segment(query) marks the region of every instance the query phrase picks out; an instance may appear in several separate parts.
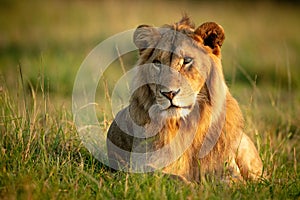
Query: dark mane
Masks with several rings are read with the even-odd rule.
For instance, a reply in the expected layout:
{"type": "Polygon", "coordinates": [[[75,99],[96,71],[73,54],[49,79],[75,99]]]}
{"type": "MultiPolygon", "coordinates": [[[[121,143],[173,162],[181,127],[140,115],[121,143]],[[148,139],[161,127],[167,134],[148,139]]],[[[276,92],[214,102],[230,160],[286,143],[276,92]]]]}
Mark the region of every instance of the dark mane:
{"type": "Polygon", "coordinates": [[[171,30],[175,30],[181,32],[187,32],[185,33],[192,32],[194,30],[195,26],[195,24],[193,23],[188,15],[184,14],[181,20],[171,25],[169,25],[167,24],[162,27],[173,29],[171,30]]]}
{"type": "Polygon", "coordinates": [[[179,22],[178,22],[173,25],[177,28],[175,29],[180,29],[185,27],[186,28],[190,28],[194,29],[195,28],[195,24],[193,23],[188,15],[184,14],[182,18],[179,22]]]}

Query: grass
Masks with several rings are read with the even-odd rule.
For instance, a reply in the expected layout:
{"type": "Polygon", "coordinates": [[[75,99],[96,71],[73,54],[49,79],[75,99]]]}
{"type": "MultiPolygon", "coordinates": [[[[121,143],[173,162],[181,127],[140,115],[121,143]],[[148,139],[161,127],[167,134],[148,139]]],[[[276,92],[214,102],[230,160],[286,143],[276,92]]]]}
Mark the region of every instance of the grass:
{"type": "MultiPolygon", "coordinates": [[[[197,3],[189,1],[175,3],[162,1],[156,3],[138,2],[132,4],[125,1],[115,2],[67,2],[53,1],[48,3],[36,1],[26,3],[15,1],[5,1],[0,8],[0,150],[0,199],[223,199],[298,199],[300,195],[300,172],[298,163],[300,159],[300,118],[299,69],[300,61],[298,57],[300,52],[299,25],[299,7],[284,4],[280,5],[269,3],[197,3]],[[109,36],[144,23],[157,25],[177,21],[183,11],[188,12],[196,22],[217,21],[225,28],[226,38],[223,48],[223,64],[225,76],[231,91],[240,103],[245,119],[245,131],[256,143],[270,178],[259,183],[249,182],[242,184],[234,184],[230,186],[216,180],[209,181],[189,186],[163,176],[159,172],[152,174],[128,174],[120,172],[112,173],[89,153],[82,143],[75,128],[71,111],[71,94],[76,73],[82,61],[92,48],[109,36]],[[153,15],[154,11],[161,15],[153,15]]],[[[104,79],[107,83],[110,91],[122,70],[117,60],[108,70],[104,79]]],[[[130,68],[136,58],[136,54],[123,59],[126,69],[130,68]]],[[[107,115],[107,122],[111,121],[110,113],[99,113],[99,119],[103,115],[107,115]]],[[[103,87],[101,79],[99,95],[100,102],[103,87]]],[[[108,105],[103,105],[99,110],[108,105]]]]}

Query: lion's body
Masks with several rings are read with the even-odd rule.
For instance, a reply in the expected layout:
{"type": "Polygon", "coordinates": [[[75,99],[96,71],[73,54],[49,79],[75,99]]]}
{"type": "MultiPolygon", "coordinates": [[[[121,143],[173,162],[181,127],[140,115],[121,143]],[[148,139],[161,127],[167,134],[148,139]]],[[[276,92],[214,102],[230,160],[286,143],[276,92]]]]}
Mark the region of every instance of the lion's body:
{"type": "Polygon", "coordinates": [[[146,26],[140,26],[135,33],[134,40],[140,51],[140,57],[138,65],[142,65],[139,70],[133,85],[140,85],[134,91],[128,107],[119,112],[109,130],[107,142],[110,165],[116,168],[136,168],[139,162],[132,163],[134,153],[157,152],[167,146],[167,150],[159,154],[149,154],[150,162],[146,164],[154,168],[160,168],[165,173],[176,175],[190,181],[200,181],[201,177],[209,175],[221,177],[244,178],[257,179],[262,173],[262,164],[257,151],[253,143],[243,132],[243,117],[237,102],[230,94],[223,78],[220,50],[224,37],[223,29],[214,23],[206,23],[195,30],[189,19],[185,17],[179,22],[171,26],[166,26],[161,30],[146,26]],[[135,127],[142,127],[143,133],[135,127]],[[119,149],[129,152],[124,154],[119,149]],[[141,133],[145,138],[140,138],[141,133]],[[162,64],[169,67],[164,68],[162,64]]]}

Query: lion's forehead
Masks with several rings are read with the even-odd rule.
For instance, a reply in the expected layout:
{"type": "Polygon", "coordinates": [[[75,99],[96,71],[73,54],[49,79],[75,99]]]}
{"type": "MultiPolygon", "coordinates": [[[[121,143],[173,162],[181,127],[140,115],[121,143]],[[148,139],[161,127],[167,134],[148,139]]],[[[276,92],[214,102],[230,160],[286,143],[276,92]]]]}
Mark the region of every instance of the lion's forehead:
{"type": "MultiPolygon", "coordinates": [[[[151,52],[149,48],[148,56],[142,57],[144,59],[144,63],[150,63],[158,61],[162,63],[165,67],[169,67],[179,71],[183,65],[184,59],[186,57],[191,57],[193,60],[193,66],[200,75],[205,78],[210,67],[212,61],[209,54],[206,49],[201,46],[197,45],[193,39],[183,33],[179,33],[172,31],[166,33],[159,39],[157,43],[151,52]]],[[[160,70],[159,76],[168,76],[168,70],[164,70],[163,73],[160,70]]],[[[151,74],[159,72],[154,70],[150,67],[147,71],[151,74]]]]}
{"type": "Polygon", "coordinates": [[[172,35],[165,36],[160,39],[157,44],[155,48],[157,51],[158,52],[169,52],[169,54],[164,54],[170,56],[173,54],[180,56],[192,47],[194,47],[193,44],[192,39],[189,37],[183,34],[180,34],[183,36],[174,35],[176,34],[170,34],[172,35]]]}
{"type": "Polygon", "coordinates": [[[178,34],[170,33],[170,35],[164,36],[159,40],[155,46],[154,50],[150,59],[166,59],[170,61],[170,60],[178,58],[182,58],[185,56],[194,57],[192,58],[198,59],[202,58],[209,57],[209,55],[205,48],[204,48],[193,40],[193,39],[186,35],[182,33],[178,34]]]}

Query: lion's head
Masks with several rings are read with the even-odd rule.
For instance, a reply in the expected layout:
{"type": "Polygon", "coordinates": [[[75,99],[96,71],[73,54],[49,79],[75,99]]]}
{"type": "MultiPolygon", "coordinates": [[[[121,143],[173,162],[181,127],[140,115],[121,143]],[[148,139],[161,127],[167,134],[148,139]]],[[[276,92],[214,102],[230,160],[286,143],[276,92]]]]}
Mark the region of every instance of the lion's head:
{"type": "MultiPolygon", "coordinates": [[[[158,112],[160,117],[167,118],[184,118],[192,111],[196,104],[206,101],[211,104],[215,104],[216,110],[220,110],[226,94],[226,86],[223,82],[222,71],[220,60],[221,56],[220,49],[225,38],[223,28],[219,25],[213,22],[208,22],[203,24],[197,28],[191,23],[188,17],[184,17],[181,21],[172,25],[166,25],[159,28],[146,25],[139,26],[135,31],[133,39],[135,44],[139,48],[140,58],[138,64],[140,68],[133,85],[142,85],[142,87],[137,88],[131,100],[131,104],[133,104],[140,109],[138,112],[146,111],[150,116],[157,117],[158,112]]],[[[138,117],[137,121],[141,124],[146,124],[144,118],[138,117]]]]}

